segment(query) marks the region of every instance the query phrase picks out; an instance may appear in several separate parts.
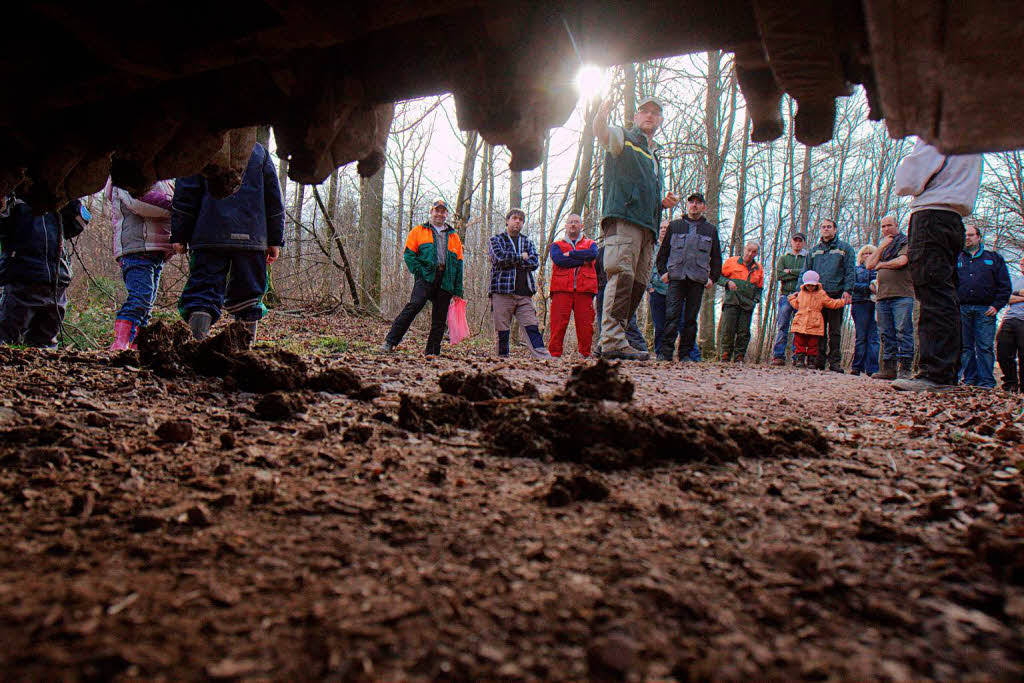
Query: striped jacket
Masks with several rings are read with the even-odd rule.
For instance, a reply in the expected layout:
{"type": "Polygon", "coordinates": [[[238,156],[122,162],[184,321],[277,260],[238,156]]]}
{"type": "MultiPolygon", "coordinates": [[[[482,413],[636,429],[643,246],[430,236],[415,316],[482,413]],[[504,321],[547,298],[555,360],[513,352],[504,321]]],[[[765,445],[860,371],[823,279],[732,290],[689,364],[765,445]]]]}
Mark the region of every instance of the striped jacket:
{"type": "Polygon", "coordinates": [[[523,272],[527,278],[528,288],[531,294],[536,293],[536,285],[533,272],[539,267],[539,257],[535,246],[530,238],[521,234],[516,238],[510,237],[506,231],[490,238],[489,245],[489,256],[492,267],[489,294],[512,294],[515,288],[516,271],[523,272]],[[528,254],[528,259],[523,262],[522,253],[528,254]]]}
{"type": "Polygon", "coordinates": [[[113,186],[109,178],[103,193],[111,209],[111,222],[113,229],[113,251],[115,259],[120,259],[124,255],[148,252],[163,252],[166,258],[170,256],[171,206],[174,189],[173,183],[167,180],[159,181],[141,198],[135,199],[127,191],[113,186]]]}

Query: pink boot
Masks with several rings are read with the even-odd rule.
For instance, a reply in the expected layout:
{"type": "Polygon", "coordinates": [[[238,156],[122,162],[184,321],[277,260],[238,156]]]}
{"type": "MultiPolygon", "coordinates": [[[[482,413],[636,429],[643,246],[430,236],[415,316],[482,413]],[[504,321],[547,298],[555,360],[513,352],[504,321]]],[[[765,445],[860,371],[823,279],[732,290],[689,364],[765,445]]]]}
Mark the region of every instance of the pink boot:
{"type": "Polygon", "coordinates": [[[136,325],[132,322],[127,320],[117,319],[114,325],[114,338],[113,342],[109,348],[110,351],[119,351],[126,350],[136,347],[132,343],[136,333],[136,325]]]}

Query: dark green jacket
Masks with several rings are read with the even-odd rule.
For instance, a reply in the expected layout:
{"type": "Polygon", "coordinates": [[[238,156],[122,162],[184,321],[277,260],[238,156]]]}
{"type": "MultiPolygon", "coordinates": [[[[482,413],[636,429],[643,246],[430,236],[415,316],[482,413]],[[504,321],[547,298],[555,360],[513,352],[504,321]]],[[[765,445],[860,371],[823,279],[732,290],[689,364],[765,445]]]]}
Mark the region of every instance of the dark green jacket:
{"type": "MultiPolygon", "coordinates": [[[[410,272],[417,278],[433,283],[437,272],[435,234],[430,225],[423,224],[413,228],[408,236],[404,252],[404,260],[410,272]]],[[[447,251],[445,259],[445,268],[442,274],[441,288],[457,297],[463,297],[463,247],[457,232],[446,223],[444,232],[447,236],[447,251]]]]}
{"type": "Polygon", "coordinates": [[[805,250],[798,255],[788,251],[779,258],[776,263],[776,278],[780,285],[780,294],[786,296],[798,290],[800,285],[800,279],[805,269],[807,252],[809,251],[805,250]],[[783,272],[787,269],[791,270],[789,274],[783,272]]]}
{"type": "Polygon", "coordinates": [[[835,296],[845,292],[853,293],[856,277],[856,256],[852,246],[837,237],[827,244],[823,240],[810,249],[803,271],[814,270],[819,274],[821,287],[831,296],[835,296]]]}
{"type": "Polygon", "coordinates": [[[663,182],[660,161],[655,150],[649,148],[646,136],[637,129],[624,130],[624,148],[617,157],[607,151],[605,156],[602,202],[603,219],[622,219],[639,226],[649,229],[657,235],[662,213],[663,182]]]}

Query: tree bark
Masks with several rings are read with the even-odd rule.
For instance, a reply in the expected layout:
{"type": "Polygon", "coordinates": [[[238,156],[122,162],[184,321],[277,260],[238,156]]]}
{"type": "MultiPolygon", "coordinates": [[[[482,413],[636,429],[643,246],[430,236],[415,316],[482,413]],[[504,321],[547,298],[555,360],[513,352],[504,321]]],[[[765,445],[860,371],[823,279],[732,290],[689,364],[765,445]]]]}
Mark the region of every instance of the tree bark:
{"type": "Polygon", "coordinates": [[[464,158],[457,199],[455,206],[455,218],[460,238],[465,239],[466,227],[471,211],[471,205],[474,188],[474,179],[476,159],[478,152],[478,143],[479,135],[477,131],[470,131],[464,144],[464,158]]]}
{"type": "Polygon", "coordinates": [[[522,187],[522,171],[512,171],[510,175],[510,199],[509,208],[523,208],[522,187]]]}
{"type": "Polygon", "coordinates": [[[384,177],[385,168],[382,167],[377,173],[368,178],[361,178],[360,187],[360,209],[359,228],[361,275],[360,279],[365,304],[371,306],[380,312],[381,276],[381,250],[383,211],[384,177]]]}

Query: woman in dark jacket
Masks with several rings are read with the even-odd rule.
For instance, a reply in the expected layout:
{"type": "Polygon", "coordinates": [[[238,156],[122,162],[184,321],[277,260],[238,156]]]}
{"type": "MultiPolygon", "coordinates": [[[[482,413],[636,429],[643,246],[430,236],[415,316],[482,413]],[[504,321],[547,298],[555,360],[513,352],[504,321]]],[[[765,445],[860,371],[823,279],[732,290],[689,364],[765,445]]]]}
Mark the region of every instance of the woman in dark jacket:
{"type": "Polygon", "coordinates": [[[877,275],[875,271],[867,269],[864,265],[866,257],[875,251],[875,247],[867,244],[858,251],[852,305],[851,310],[856,332],[855,350],[851,369],[853,375],[859,375],[863,372],[870,376],[878,370],[879,344],[872,287],[877,275]]]}

